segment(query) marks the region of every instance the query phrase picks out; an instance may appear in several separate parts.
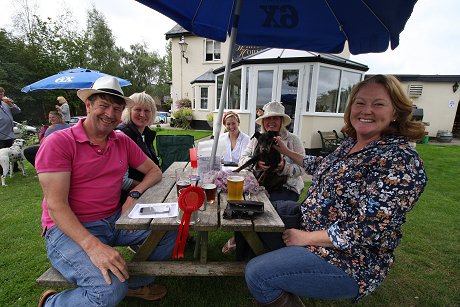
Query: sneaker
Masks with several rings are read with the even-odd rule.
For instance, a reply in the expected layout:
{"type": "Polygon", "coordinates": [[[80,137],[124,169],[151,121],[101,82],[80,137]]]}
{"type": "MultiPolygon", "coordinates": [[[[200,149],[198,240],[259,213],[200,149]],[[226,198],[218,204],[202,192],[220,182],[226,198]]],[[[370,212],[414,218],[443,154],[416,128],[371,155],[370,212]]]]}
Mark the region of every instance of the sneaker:
{"type": "Polygon", "coordinates": [[[49,296],[50,296],[57,293],[57,291],[53,289],[47,289],[49,290],[45,290],[41,295],[38,305],[38,307],[40,307],[44,306],[45,303],[49,296]]]}
{"type": "Polygon", "coordinates": [[[165,286],[156,284],[149,284],[149,285],[136,289],[128,289],[128,292],[127,297],[135,297],[150,301],[154,301],[162,299],[167,293],[167,289],[165,286]]]}

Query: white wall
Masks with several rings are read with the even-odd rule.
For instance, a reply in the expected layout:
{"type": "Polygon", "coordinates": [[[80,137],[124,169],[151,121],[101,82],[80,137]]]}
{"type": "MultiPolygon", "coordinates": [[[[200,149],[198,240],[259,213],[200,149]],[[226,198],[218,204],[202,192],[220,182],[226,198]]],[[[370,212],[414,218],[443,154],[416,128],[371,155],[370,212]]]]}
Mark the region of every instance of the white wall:
{"type": "Polygon", "coordinates": [[[410,84],[424,85],[421,97],[410,97],[418,108],[423,108],[424,114],[423,121],[430,125],[425,128],[429,133],[429,136],[435,137],[439,129],[440,130],[447,130],[451,132],[453,127],[456,113],[458,107],[458,103],[460,99],[460,89],[454,94],[452,88],[453,82],[426,82],[413,81],[409,82],[402,82],[402,86],[407,92],[410,84]],[[453,107],[449,106],[453,102],[453,107]]]}

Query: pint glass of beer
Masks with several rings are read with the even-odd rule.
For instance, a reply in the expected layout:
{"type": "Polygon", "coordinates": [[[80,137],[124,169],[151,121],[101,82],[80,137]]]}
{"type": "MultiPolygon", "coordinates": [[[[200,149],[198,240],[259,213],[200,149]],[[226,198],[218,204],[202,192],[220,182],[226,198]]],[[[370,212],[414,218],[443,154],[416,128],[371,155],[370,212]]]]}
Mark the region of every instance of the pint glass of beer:
{"type": "Polygon", "coordinates": [[[240,176],[230,176],[227,178],[228,192],[228,200],[243,200],[243,199],[244,177],[240,176]]]}
{"type": "Polygon", "coordinates": [[[214,204],[216,198],[217,190],[216,184],[212,183],[203,183],[202,185],[202,189],[204,190],[206,197],[206,202],[209,204],[214,204]]]}
{"type": "Polygon", "coordinates": [[[177,169],[175,170],[176,180],[177,196],[178,198],[182,190],[190,186],[191,185],[190,170],[177,169]]]}

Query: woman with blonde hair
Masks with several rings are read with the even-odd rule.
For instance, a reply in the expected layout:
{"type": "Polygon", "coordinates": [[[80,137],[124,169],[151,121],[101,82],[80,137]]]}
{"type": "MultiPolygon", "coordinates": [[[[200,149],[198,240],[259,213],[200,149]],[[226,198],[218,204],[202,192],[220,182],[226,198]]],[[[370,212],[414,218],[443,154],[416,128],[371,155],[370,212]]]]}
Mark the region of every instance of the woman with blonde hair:
{"type": "Polygon", "coordinates": [[[68,103],[64,97],[63,96],[59,96],[58,95],[57,100],[60,105],[55,105],[56,110],[62,115],[62,118],[64,122],[68,124],[70,121],[71,116],[70,113],[70,109],[68,103]]]}
{"type": "MultiPolygon", "coordinates": [[[[156,132],[151,130],[149,127],[154,121],[157,111],[154,99],[148,94],[144,92],[132,94],[130,97],[135,103],[127,105],[122,114],[121,119],[122,123],[117,128],[132,139],[152,161],[159,165],[159,161],[154,148],[153,143],[156,136],[156,132]]],[[[135,169],[129,168],[128,173],[128,179],[125,178],[123,184],[122,199],[124,200],[127,196],[125,191],[128,191],[135,186],[138,182],[142,181],[144,174],[135,169]]]]}

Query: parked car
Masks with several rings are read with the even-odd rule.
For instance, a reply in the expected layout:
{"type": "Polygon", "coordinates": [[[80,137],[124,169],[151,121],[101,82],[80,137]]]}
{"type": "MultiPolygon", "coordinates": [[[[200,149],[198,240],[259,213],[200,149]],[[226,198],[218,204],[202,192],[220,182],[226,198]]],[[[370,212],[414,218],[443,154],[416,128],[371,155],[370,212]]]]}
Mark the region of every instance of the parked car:
{"type": "Polygon", "coordinates": [[[86,118],[86,116],[73,116],[75,117],[71,117],[69,123],[72,126],[76,124],[79,120],[79,119],[84,118],[86,118]]]}
{"type": "Polygon", "coordinates": [[[21,138],[25,135],[23,135],[24,131],[26,135],[37,135],[38,133],[38,131],[36,127],[31,126],[16,122],[17,121],[13,121],[14,125],[13,127],[13,131],[15,135],[15,138],[21,138]]]}
{"type": "Polygon", "coordinates": [[[156,119],[155,118],[155,123],[161,123],[159,124],[167,123],[168,121],[168,117],[171,116],[167,113],[169,112],[164,112],[160,111],[161,112],[157,112],[156,119]]]}

